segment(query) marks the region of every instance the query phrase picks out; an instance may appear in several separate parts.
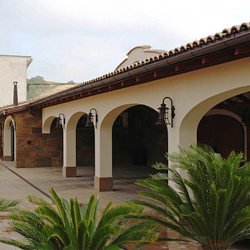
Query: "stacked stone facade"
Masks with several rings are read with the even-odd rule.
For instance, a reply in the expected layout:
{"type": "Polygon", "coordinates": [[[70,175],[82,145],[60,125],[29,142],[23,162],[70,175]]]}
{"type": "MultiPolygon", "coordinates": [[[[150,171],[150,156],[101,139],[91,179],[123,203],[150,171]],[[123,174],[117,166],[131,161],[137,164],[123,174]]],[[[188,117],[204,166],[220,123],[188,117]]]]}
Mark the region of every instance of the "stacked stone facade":
{"type": "MultiPolygon", "coordinates": [[[[156,112],[142,106],[127,109],[128,117],[127,126],[124,127],[122,122],[119,122],[119,116],[113,127],[113,166],[120,165],[126,166],[135,165],[152,165],[157,161],[167,163],[164,153],[168,151],[167,139],[167,131],[165,126],[155,126],[155,122],[157,118],[156,112]]],[[[15,122],[15,167],[20,168],[47,167],[62,167],[63,163],[63,132],[62,128],[55,128],[55,121],[51,124],[50,134],[42,134],[42,110],[38,109],[33,112],[25,111],[15,113],[12,117],[15,122]]],[[[201,121],[199,126],[197,135],[198,143],[206,144],[212,147],[226,158],[233,149],[238,153],[244,150],[244,134],[242,126],[239,122],[232,118],[222,115],[204,117],[201,121]]],[[[76,130],[76,166],[95,166],[95,157],[94,128],[89,128],[85,127],[86,121],[86,115],[79,120],[76,130]]],[[[11,161],[11,156],[4,155],[4,126],[4,119],[1,120],[0,140],[2,141],[0,149],[0,153],[4,160],[11,161]]],[[[10,125],[7,122],[6,126],[10,125]]],[[[249,153],[247,156],[249,160],[249,153]]]]}
{"type": "Polygon", "coordinates": [[[45,167],[57,167],[62,166],[62,128],[51,128],[51,134],[42,134],[42,115],[41,110],[37,110],[34,114],[34,116],[28,111],[16,113],[14,117],[16,124],[15,160],[16,166],[18,168],[45,167]]]}

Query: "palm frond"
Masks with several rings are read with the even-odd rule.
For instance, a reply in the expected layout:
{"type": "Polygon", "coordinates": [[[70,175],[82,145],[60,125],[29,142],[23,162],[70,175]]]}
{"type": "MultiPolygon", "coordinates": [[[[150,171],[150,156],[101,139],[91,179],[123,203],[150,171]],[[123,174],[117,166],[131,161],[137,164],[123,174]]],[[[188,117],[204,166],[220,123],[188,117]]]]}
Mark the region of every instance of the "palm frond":
{"type": "MultiPolygon", "coordinates": [[[[6,244],[14,246],[20,248],[20,249],[33,250],[35,249],[33,243],[26,240],[21,241],[21,240],[19,241],[11,239],[5,238],[0,238],[0,242],[6,244]]],[[[50,250],[49,247],[48,250],[50,250]]]]}
{"type": "Polygon", "coordinates": [[[10,209],[12,209],[16,207],[20,202],[20,200],[9,200],[2,198],[0,198],[0,212],[3,212],[10,211],[10,209]]]}
{"type": "Polygon", "coordinates": [[[48,221],[52,223],[60,226],[63,227],[64,225],[63,219],[61,217],[57,212],[55,209],[50,206],[48,206],[44,204],[44,205],[39,206],[36,210],[41,216],[45,217],[48,221]]]}
{"type": "Polygon", "coordinates": [[[65,228],[66,227],[67,227],[68,222],[67,217],[67,215],[63,206],[62,200],[60,198],[54,190],[52,187],[50,190],[50,192],[54,201],[56,205],[62,222],[65,228]]]}
{"type": "Polygon", "coordinates": [[[141,197],[155,201],[157,205],[149,202],[133,199],[130,203],[146,207],[158,213],[162,216],[156,219],[154,216],[130,215],[126,219],[134,218],[156,222],[177,232],[183,237],[188,237],[207,250],[219,249],[226,249],[232,244],[238,240],[250,237],[250,194],[250,163],[244,164],[245,160],[242,153],[238,154],[231,152],[229,156],[225,159],[215,152],[209,147],[205,145],[197,145],[193,144],[188,148],[179,148],[179,152],[165,155],[171,163],[168,167],[161,163],[157,163],[153,167],[160,170],[167,170],[169,174],[163,173],[151,175],[149,179],[137,181],[137,184],[150,189],[152,191],[142,191],[139,193],[141,197]],[[167,182],[171,182],[177,187],[177,191],[168,186],[167,182]],[[183,178],[180,174],[179,169],[186,172],[187,178],[183,178]],[[160,219],[163,215],[166,219],[160,219]]]}
{"type": "Polygon", "coordinates": [[[110,244],[113,245],[121,245],[130,242],[150,243],[154,243],[158,240],[161,229],[158,225],[157,223],[154,223],[146,221],[140,221],[140,222],[133,224],[126,228],[116,237],[112,240],[110,244]]]}
{"type": "Polygon", "coordinates": [[[50,240],[50,238],[55,237],[61,241],[64,246],[65,247],[69,245],[71,243],[69,238],[68,237],[67,232],[64,231],[62,227],[56,225],[52,225],[48,231],[47,232],[47,240],[50,240]]]}
{"type": "Polygon", "coordinates": [[[42,205],[48,205],[51,203],[49,203],[44,199],[43,198],[32,195],[28,195],[27,198],[27,200],[31,203],[39,206],[42,205]]]}

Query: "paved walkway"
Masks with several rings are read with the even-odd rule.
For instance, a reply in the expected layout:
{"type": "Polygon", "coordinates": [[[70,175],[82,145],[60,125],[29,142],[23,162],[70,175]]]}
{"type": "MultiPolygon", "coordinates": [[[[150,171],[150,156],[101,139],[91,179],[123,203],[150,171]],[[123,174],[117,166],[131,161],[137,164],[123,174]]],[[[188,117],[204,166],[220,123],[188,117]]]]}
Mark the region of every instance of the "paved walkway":
{"type": "MultiPolygon", "coordinates": [[[[109,201],[113,201],[113,205],[124,204],[129,199],[134,198],[138,198],[137,192],[143,188],[134,184],[135,180],[139,178],[146,178],[149,172],[153,168],[139,167],[140,168],[131,167],[113,168],[114,182],[114,192],[97,192],[94,188],[93,183],[94,171],[94,167],[78,167],[77,172],[78,178],[62,178],[62,168],[24,168],[18,169],[13,167],[13,162],[0,162],[0,166],[2,170],[0,173],[0,197],[11,199],[22,199],[21,206],[27,209],[32,209],[33,205],[29,204],[26,199],[27,195],[34,195],[42,197],[45,199],[49,200],[49,188],[53,187],[60,196],[68,199],[72,197],[77,197],[79,202],[83,204],[87,204],[90,197],[93,193],[100,195],[99,210],[99,216],[109,201]]],[[[144,249],[161,250],[159,249],[172,250],[184,249],[193,250],[198,250],[199,248],[191,244],[172,242],[168,244],[164,244],[144,249]]],[[[18,234],[10,230],[6,217],[6,213],[0,213],[0,236],[16,239],[21,237],[18,234]]],[[[17,248],[2,244],[0,244],[0,250],[17,250],[17,248]]],[[[169,237],[174,237],[173,232],[167,232],[169,237]]],[[[240,249],[250,249],[248,248],[237,248],[240,249]]]]}
{"type": "Polygon", "coordinates": [[[94,167],[77,167],[77,178],[62,178],[62,168],[13,168],[13,162],[0,162],[4,170],[6,171],[0,172],[0,185],[2,197],[25,200],[28,194],[32,194],[45,197],[50,197],[49,188],[52,186],[59,195],[67,199],[77,196],[80,203],[87,204],[90,197],[93,193],[100,195],[99,209],[103,210],[109,201],[113,201],[114,205],[123,204],[129,199],[138,197],[137,192],[143,188],[133,183],[139,178],[147,178],[148,174],[148,170],[144,171],[138,169],[126,167],[126,169],[120,168],[115,168],[113,173],[114,177],[114,191],[106,192],[99,192],[94,189],[93,179],[94,179],[94,167]]]}

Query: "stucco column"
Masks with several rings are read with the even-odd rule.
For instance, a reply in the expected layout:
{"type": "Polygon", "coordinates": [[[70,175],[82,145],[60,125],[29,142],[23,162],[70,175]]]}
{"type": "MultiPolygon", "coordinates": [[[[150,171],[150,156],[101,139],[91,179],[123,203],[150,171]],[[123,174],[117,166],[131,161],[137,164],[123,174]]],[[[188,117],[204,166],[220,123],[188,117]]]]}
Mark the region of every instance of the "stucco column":
{"type": "Polygon", "coordinates": [[[67,127],[69,128],[67,128],[63,129],[63,176],[64,178],[71,177],[76,177],[76,129],[67,127]]]}
{"type": "Polygon", "coordinates": [[[112,191],[113,189],[112,165],[112,126],[111,128],[105,127],[95,129],[95,168],[94,187],[99,191],[112,191]]]}
{"type": "MultiPolygon", "coordinates": [[[[168,128],[168,152],[171,153],[178,152],[179,150],[179,146],[183,148],[186,148],[192,144],[197,142],[197,128],[198,127],[193,124],[188,126],[183,126],[180,128],[177,126],[173,128],[168,128]]],[[[182,170],[183,169],[178,169],[179,174],[186,179],[187,177],[186,171],[182,170]]],[[[169,182],[169,185],[175,189],[176,189],[175,184],[174,186],[173,182],[169,182]]],[[[167,163],[171,165],[171,162],[167,163]]]]}

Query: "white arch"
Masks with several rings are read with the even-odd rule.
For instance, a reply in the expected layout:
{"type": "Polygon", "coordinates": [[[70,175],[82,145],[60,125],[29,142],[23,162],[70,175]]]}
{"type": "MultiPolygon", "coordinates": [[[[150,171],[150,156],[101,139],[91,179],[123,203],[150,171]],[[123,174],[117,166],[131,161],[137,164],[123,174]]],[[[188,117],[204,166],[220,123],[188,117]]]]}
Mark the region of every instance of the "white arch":
{"type": "MultiPolygon", "coordinates": [[[[178,151],[178,146],[183,147],[187,147],[194,143],[197,143],[197,131],[200,121],[205,114],[215,106],[221,102],[227,99],[240,94],[250,91],[250,86],[246,86],[242,87],[234,88],[227,91],[221,92],[215,95],[204,100],[197,104],[187,112],[181,120],[178,130],[170,130],[168,136],[169,134],[169,153],[176,152],[178,151]]],[[[185,178],[187,178],[185,171],[179,169],[180,174],[185,178]]],[[[176,110],[178,116],[178,110],[176,110]]],[[[169,185],[172,185],[171,181],[169,185]]]]}
{"type": "Polygon", "coordinates": [[[77,124],[81,116],[85,114],[85,112],[81,111],[79,111],[72,114],[69,119],[66,123],[65,129],[63,131],[63,177],[75,177],[77,173],[76,172],[76,130],[77,124]]]}
{"type": "Polygon", "coordinates": [[[239,123],[244,124],[242,121],[241,117],[234,113],[234,112],[222,109],[212,109],[208,111],[205,115],[205,116],[218,115],[224,115],[229,116],[237,120],[239,123]]]}
{"type": "Polygon", "coordinates": [[[51,125],[53,121],[56,117],[57,116],[51,116],[47,117],[47,119],[43,122],[42,127],[42,133],[50,133],[51,125]]]}
{"type": "Polygon", "coordinates": [[[16,152],[16,132],[16,126],[15,121],[12,116],[8,116],[5,120],[4,125],[4,146],[3,150],[4,158],[5,161],[11,161],[12,152],[11,151],[13,146],[14,148],[14,160],[15,162],[16,152]],[[14,130],[14,145],[12,145],[12,141],[11,128],[10,123],[14,124],[12,125],[14,130]]]}
{"type": "Polygon", "coordinates": [[[205,100],[198,104],[189,111],[182,120],[181,123],[179,133],[180,133],[179,138],[179,145],[182,147],[186,147],[193,143],[197,142],[197,131],[198,125],[203,116],[216,105],[225,100],[234,96],[250,91],[250,86],[245,86],[247,87],[241,87],[232,89],[228,91],[220,93],[205,100]]]}
{"type": "Polygon", "coordinates": [[[217,104],[233,96],[250,91],[250,73],[249,69],[250,63],[250,58],[244,58],[238,60],[212,66],[166,78],[156,79],[149,82],[115,90],[99,94],[52,106],[43,108],[43,120],[52,115],[57,115],[62,112],[65,114],[66,122],[71,115],[83,109],[88,112],[93,107],[97,109],[99,118],[98,127],[95,131],[95,142],[96,152],[95,156],[96,162],[96,177],[100,178],[105,177],[110,177],[111,172],[108,166],[110,162],[110,156],[105,154],[105,150],[109,154],[111,151],[112,125],[116,117],[125,109],[137,105],[145,105],[156,109],[160,104],[163,98],[167,96],[172,98],[176,111],[173,128],[168,128],[169,153],[178,151],[178,145],[185,147],[197,141],[197,128],[200,121],[205,114],[217,104]]]}
{"type": "Polygon", "coordinates": [[[96,131],[95,138],[95,177],[94,181],[95,189],[102,191],[109,191],[113,190],[112,164],[112,129],[114,122],[118,116],[120,114],[127,109],[135,106],[142,105],[146,106],[154,110],[155,109],[147,105],[139,103],[130,103],[122,105],[113,108],[103,119],[100,125],[96,131]]]}

